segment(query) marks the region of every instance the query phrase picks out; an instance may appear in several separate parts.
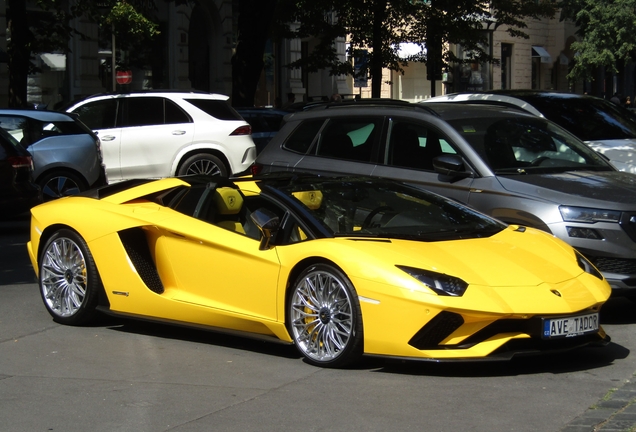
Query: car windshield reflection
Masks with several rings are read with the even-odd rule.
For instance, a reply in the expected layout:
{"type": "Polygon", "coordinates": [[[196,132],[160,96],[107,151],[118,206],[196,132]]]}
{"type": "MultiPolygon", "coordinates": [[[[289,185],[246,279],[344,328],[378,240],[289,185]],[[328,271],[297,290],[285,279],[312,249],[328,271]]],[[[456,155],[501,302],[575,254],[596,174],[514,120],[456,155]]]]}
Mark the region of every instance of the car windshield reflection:
{"type": "Polygon", "coordinates": [[[287,194],[299,201],[325,226],[336,236],[381,237],[433,241],[487,237],[492,236],[506,227],[502,223],[450,200],[399,184],[384,182],[357,180],[335,180],[291,185],[281,189],[287,194]]]}
{"type": "Polygon", "coordinates": [[[448,121],[481,156],[496,174],[518,174],[560,172],[579,170],[612,170],[611,166],[597,153],[592,150],[575,137],[545,119],[512,117],[511,118],[474,118],[448,121]]]}

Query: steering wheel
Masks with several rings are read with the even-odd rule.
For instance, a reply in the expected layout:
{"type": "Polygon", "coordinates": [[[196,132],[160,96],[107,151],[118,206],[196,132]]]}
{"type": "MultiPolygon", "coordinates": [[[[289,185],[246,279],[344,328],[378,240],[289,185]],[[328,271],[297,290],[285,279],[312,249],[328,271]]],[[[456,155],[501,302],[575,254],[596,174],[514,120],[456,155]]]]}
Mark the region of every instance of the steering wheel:
{"type": "Polygon", "coordinates": [[[374,209],[367,215],[362,223],[361,229],[366,229],[370,228],[371,223],[374,217],[380,212],[393,210],[392,207],[388,206],[380,206],[374,209]]]}
{"type": "Polygon", "coordinates": [[[539,166],[546,160],[550,159],[549,157],[545,156],[541,156],[531,162],[530,165],[531,166],[535,166],[533,167],[539,166]]]}

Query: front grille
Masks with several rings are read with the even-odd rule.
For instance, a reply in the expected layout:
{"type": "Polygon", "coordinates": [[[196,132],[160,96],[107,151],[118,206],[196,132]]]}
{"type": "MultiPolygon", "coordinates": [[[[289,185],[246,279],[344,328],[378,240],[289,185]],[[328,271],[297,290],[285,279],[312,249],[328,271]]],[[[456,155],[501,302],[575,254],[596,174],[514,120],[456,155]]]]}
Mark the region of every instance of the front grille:
{"type": "Polygon", "coordinates": [[[598,270],[602,272],[621,274],[636,274],[636,259],[629,259],[605,257],[588,257],[598,270]]]}
{"type": "Polygon", "coordinates": [[[608,336],[604,338],[597,334],[590,334],[572,338],[562,338],[550,340],[533,339],[517,339],[511,340],[506,343],[489,355],[490,358],[511,358],[514,356],[534,355],[549,352],[557,352],[566,351],[590,345],[605,346],[612,340],[608,336]]]}
{"type": "Polygon", "coordinates": [[[463,324],[464,320],[462,316],[458,314],[450,312],[442,311],[416,333],[409,342],[409,345],[421,350],[428,349],[434,349],[439,348],[439,343],[441,342],[463,324]]]}
{"type": "Polygon", "coordinates": [[[632,212],[623,212],[619,223],[622,228],[628,235],[632,240],[636,242],[636,213],[632,212]]]}

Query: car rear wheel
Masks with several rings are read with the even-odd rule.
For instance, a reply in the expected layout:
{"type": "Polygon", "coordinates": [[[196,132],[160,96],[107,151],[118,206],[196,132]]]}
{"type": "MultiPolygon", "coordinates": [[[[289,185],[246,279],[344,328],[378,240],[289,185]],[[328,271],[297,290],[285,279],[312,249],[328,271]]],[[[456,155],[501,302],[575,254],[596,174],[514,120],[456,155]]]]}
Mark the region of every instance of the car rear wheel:
{"type": "Polygon", "coordinates": [[[363,331],[361,313],[356,291],[346,275],[333,266],[325,264],[317,264],[309,267],[302,272],[294,284],[289,296],[287,319],[288,328],[297,348],[310,364],[323,367],[341,367],[357,361],[363,353],[363,331]]]}
{"type": "Polygon", "coordinates": [[[102,285],[92,256],[84,240],[76,232],[66,229],[60,229],[49,238],[42,251],[39,261],[39,281],[41,296],[48,311],[56,322],[69,325],[79,325],[88,323],[94,319],[98,313],[96,309],[100,289],[102,285]]]}
{"type": "Polygon", "coordinates": [[[216,156],[208,154],[197,154],[186,159],[179,169],[178,175],[192,175],[199,174],[223,176],[227,177],[227,170],[223,162],[216,156]]]}
{"type": "Polygon", "coordinates": [[[48,201],[65,196],[77,194],[87,189],[85,182],[78,176],[72,173],[64,172],[52,172],[42,177],[37,181],[42,190],[44,201],[48,201]]]}

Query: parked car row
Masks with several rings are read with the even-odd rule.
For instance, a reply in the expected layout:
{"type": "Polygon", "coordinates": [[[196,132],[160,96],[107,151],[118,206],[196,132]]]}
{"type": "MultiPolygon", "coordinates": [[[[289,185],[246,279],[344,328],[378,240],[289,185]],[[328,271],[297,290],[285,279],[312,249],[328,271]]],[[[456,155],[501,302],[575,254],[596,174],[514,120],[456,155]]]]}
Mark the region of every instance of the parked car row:
{"type": "Polygon", "coordinates": [[[616,293],[636,296],[636,175],[619,171],[604,158],[567,131],[550,121],[516,108],[496,104],[443,102],[413,104],[394,101],[369,101],[324,106],[290,115],[280,132],[257,158],[255,171],[261,173],[281,171],[361,175],[399,180],[456,200],[509,224],[535,227],[555,235],[580,251],[603,273],[616,293]]]}
{"type": "MultiPolygon", "coordinates": [[[[101,138],[113,143],[110,156],[117,183],[32,208],[31,235],[27,248],[38,279],[44,305],[56,322],[73,325],[90,323],[100,312],[231,332],[293,344],[309,364],[336,368],[356,362],[363,354],[433,361],[498,359],[609,344],[610,339],[600,324],[600,309],[612,294],[636,298],[636,175],[618,170],[611,161],[555,122],[514,103],[457,97],[415,104],[390,100],[368,100],[307,106],[303,111],[283,115],[282,127],[261,150],[231,137],[249,138],[252,128],[224,99],[196,94],[151,93],[101,96],[69,107],[90,123],[115,107],[114,123],[91,123],[101,138]],[[199,123],[210,127],[222,122],[221,135],[238,148],[239,170],[221,156],[224,146],[215,147],[197,135],[199,123]],[[202,117],[202,111],[214,112],[214,119],[202,117]],[[140,141],[143,151],[129,152],[140,141]],[[168,154],[172,163],[157,162],[168,154]],[[252,176],[241,176],[251,166],[252,176]],[[154,112],[153,127],[147,114],[154,112]]],[[[263,120],[263,111],[240,109],[253,124],[263,120]]]]}

